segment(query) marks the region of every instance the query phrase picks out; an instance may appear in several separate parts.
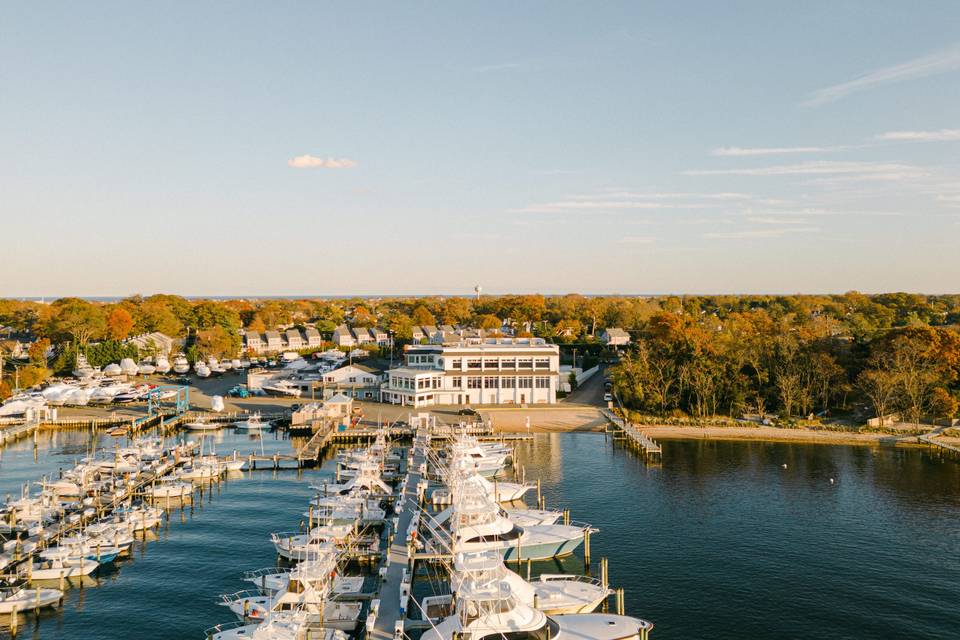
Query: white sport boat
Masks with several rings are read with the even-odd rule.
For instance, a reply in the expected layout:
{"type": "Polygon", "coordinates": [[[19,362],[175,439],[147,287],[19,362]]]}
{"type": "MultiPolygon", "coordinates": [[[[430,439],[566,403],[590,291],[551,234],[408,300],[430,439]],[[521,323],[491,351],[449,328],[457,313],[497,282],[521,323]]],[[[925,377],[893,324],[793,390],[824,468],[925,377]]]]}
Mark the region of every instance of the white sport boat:
{"type": "Polygon", "coordinates": [[[341,630],[329,628],[316,628],[311,626],[304,612],[276,612],[270,614],[265,621],[255,623],[237,622],[216,626],[206,630],[205,635],[206,640],[307,640],[347,640],[348,636],[341,630]]]}
{"type": "Polygon", "coordinates": [[[139,366],[130,358],[125,358],[120,361],[119,365],[122,373],[128,376],[134,376],[139,374],[140,372],[139,366]]]}
{"type": "Polygon", "coordinates": [[[302,394],[302,390],[297,386],[286,380],[273,381],[262,385],[262,390],[269,395],[279,397],[286,397],[299,398],[302,394]]]}
{"type": "Polygon", "coordinates": [[[79,352],[77,355],[75,368],[72,372],[74,376],[80,379],[90,378],[96,375],[100,370],[91,366],[88,361],[86,356],[79,352]]]}
{"type": "Polygon", "coordinates": [[[179,481],[170,481],[147,487],[143,490],[146,497],[153,499],[182,499],[191,496],[194,488],[191,483],[179,481]]]}
{"type": "Polygon", "coordinates": [[[185,429],[193,431],[216,431],[223,427],[223,423],[213,422],[202,417],[200,417],[195,420],[183,424],[185,429]]]}
{"type": "Polygon", "coordinates": [[[246,420],[239,421],[233,424],[237,430],[246,431],[259,431],[265,429],[269,429],[270,425],[269,421],[265,422],[261,419],[261,415],[258,411],[249,415],[246,420]]]}
{"type": "Polygon", "coordinates": [[[0,591],[0,614],[15,614],[19,612],[31,611],[41,608],[54,606],[60,603],[64,595],[59,589],[18,587],[0,591]]]}
{"type": "Polygon", "coordinates": [[[185,374],[189,372],[190,368],[189,362],[186,357],[182,354],[178,354],[174,359],[172,363],[172,369],[175,373],[180,374],[185,374]]]}
{"type": "Polygon", "coordinates": [[[205,378],[210,377],[212,371],[208,365],[200,361],[197,361],[194,366],[194,370],[196,375],[201,378],[205,378]]]}
{"type": "Polygon", "coordinates": [[[71,578],[89,575],[95,571],[99,565],[97,561],[82,557],[58,557],[49,559],[40,559],[30,564],[29,571],[31,581],[48,580],[58,580],[62,578],[71,578]]]}

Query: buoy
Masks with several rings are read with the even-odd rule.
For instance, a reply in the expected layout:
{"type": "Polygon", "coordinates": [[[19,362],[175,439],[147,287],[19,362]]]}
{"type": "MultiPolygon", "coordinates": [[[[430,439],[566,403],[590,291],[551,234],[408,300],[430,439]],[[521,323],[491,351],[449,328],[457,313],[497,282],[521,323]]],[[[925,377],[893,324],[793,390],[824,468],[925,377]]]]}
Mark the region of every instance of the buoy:
{"type": "Polygon", "coordinates": [[[835,482],[834,478],[830,478],[829,480],[830,484],[834,484],[835,482]]]}
{"type": "Polygon", "coordinates": [[[783,465],[782,463],[782,468],[787,469],[788,467],[788,466],[785,462],[783,465]]]}

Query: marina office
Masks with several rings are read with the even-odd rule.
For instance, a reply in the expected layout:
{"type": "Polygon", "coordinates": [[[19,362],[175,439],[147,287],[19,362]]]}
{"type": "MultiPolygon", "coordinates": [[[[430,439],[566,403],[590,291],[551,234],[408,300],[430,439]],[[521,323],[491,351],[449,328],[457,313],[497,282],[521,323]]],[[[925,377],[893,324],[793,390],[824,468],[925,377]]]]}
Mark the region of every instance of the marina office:
{"type": "Polygon", "coordinates": [[[488,338],[443,344],[411,345],[405,348],[405,365],[388,371],[388,378],[381,388],[381,402],[418,407],[440,404],[556,404],[559,370],[559,347],[538,338],[488,338]]]}

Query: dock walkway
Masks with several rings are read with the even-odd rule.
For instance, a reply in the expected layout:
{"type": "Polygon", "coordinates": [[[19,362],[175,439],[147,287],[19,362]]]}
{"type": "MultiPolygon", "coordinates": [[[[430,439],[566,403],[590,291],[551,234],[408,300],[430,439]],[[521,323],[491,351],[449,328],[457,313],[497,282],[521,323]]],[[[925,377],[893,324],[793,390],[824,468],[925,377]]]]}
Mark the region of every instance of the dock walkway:
{"type": "Polygon", "coordinates": [[[393,540],[387,550],[387,562],[378,596],[379,604],[372,630],[368,629],[370,637],[382,640],[388,638],[402,638],[408,610],[413,572],[413,560],[411,535],[418,525],[420,488],[426,466],[426,451],[429,447],[430,439],[428,427],[418,429],[409,457],[408,473],[401,487],[401,497],[397,507],[399,514],[394,519],[393,540]]]}
{"type": "Polygon", "coordinates": [[[660,445],[652,439],[645,435],[638,426],[621,418],[608,409],[601,409],[601,413],[622,432],[625,439],[638,448],[645,457],[650,458],[660,459],[662,455],[662,450],[660,445]]]}

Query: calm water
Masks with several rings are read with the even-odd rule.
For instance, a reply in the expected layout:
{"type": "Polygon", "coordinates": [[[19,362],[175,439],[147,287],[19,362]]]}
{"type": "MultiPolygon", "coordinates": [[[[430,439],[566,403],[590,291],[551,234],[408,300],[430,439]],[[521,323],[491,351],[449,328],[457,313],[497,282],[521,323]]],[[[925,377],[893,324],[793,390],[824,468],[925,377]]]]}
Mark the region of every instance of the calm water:
{"type": "MultiPolygon", "coordinates": [[[[960,621],[960,464],[938,461],[922,451],[748,443],[667,442],[662,465],[648,465],[596,434],[545,435],[518,448],[518,462],[526,466],[527,479],[542,477],[548,507],[571,507],[575,519],[588,521],[602,529],[592,540],[592,562],[609,556],[612,584],[626,588],[628,612],[656,622],[655,638],[955,638],[960,621]]],[[[216,601],[217,595],[246,588],[242,572],[276,563],[268,533],[297,527],[313,484],[330,475],[326,472],[260,471],[231,479],[184,511],[176,511],[154,539],[138,543],[135,553],[86,589],[69,589],[64,608],[28,618],[17,637],[52,639],[200,639],[206,627],[233,619],[216,601]]],[[[89,435],[74,432],[49,435],[35,453],[27,441],[4,450],[0,465],[0,495],[18,490],[19,484],[71,464],[89,448],[89,435]]],[[[260,451],[260,439],[225,431],[218,436],[219,453],[260,451]]],[[[534,571],[583,570],[582,558],[570,558],[558,563],[541,563],[534,571]]],[[[289,452],[290,441],[265,433],[263,450],[289,452]]]]}

